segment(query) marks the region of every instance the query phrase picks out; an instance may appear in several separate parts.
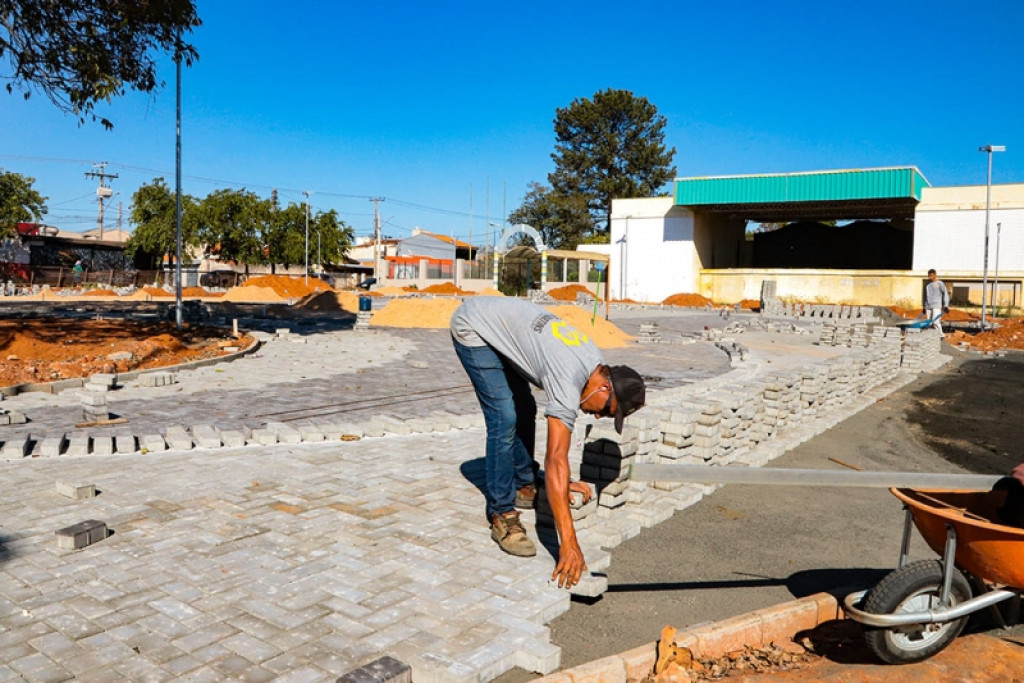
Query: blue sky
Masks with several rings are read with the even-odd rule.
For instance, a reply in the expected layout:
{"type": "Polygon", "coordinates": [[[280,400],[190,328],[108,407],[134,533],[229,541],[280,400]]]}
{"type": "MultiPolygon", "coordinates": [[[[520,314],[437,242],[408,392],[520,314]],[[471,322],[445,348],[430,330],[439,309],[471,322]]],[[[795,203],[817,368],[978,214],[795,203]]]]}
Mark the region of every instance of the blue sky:
{"type": "MultiPolygon", "coordinates": [[[[1002,143],[1009,151],[994,156],[993,183],[1024,182],[1024,4],[1018,0],[810,2],[729,0],[626,3],[600,0],[497,3],[348,2],[197,0],[203,26],[191,37],[201,57],[183,78],[183,191],[201,197],[223,187],[245,187],[265,197],[276,187],[283,202],[301,202],[307,189],[313,209],[335,209],[360,237],[372,231],[373,197],[380,197],[384,234],[404,238],[416,227],[483,243],[487,212],[493,223],[519,205],[530,181],[545,182],[552,165],[554,111],[605,88],[625,89],[649,99],[668,120],[666,141],[674,150],[679,177],[916,165],[933,185],[985,184],[986,161],[978,146],[1002,143]]],[[[46,222],[69,231],[96,227],[96,181],[85,177],[93,162],[108,161],[107,171],[119,174],[104,225],[114,228],[118,200],[127,214],[132,192],[158,175],[174,186],[174,64],[162,60],[165,89],[154,97],[133,92],[100,111],[116,124],[112,132],[61,114],[40,94],[27,101],[0,92],[0,168],[33,176],[50,209],[46,222]]]]}

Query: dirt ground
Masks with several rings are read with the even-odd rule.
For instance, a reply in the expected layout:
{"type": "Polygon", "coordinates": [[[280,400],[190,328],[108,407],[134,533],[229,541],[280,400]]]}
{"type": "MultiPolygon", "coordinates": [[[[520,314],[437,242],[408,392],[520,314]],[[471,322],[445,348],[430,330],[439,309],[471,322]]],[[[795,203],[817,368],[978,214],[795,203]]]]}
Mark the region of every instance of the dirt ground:
{"type": "Polygon", "coordinates": [[[89,376],[98,373],[122,373],[134,370],[163,367],[227,354],[225,346],[247,347],[254,340],[246,334],[236,340],[229,331],[216,328],[186,325],[180,332],[172,322],[135,322],[116,319],[92,320],[51,318],[47,319],[0,320],[0,386],[6,387],[24,383],[34,383],[89,376]]]}

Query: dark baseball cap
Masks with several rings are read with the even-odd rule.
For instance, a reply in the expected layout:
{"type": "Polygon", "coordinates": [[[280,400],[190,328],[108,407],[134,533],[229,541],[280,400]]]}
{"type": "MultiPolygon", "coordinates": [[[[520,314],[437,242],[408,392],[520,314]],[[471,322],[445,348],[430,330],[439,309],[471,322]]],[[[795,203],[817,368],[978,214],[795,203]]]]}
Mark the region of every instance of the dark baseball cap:
{"type": "Polygon", "coordinates": [[[621,434],[625,418],[645,405],[645,382],[639,373],[627,366],[610,366],[610,380],[616,397],[617,407],[614,416],[614,425],[617,433],[621,434]]]}

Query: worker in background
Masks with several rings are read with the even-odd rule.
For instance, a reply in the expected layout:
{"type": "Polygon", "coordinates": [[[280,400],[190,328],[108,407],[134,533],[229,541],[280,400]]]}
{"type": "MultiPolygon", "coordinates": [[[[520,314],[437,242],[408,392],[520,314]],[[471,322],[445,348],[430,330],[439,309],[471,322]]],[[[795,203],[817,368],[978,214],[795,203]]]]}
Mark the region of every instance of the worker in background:
{"type": "Polygon", "coordinates": [[[937,278],[936,269],[929,269],[928,274],[929,282],[925,285],[922,306],[924,315],[933,322],[932,327],[938,330],[940,334],[944,334],[939,320],[941,315],[949,312],[949,293],[944,283],[937,278]]]}
{"type": "Polygon", "coordinates": [[[450,325],[455,350],[474,387],[484,415],[486,428],[485,485],[486,510],[493,540],[508,554],[527,557],[537,554],[533,542],[527,537],[516,508],[533,508],[538,490],[533,456],[536,407],[530,384],[543,388],[546,394],[547,443],[544,464],[544,484],[560,541],[559,557],[552,577],[561,588],[576,585],[587,565],[578,543],[570,511],[570,494],[576,491],[586,503],[591,495],[589,485],[570,481],[568,453],[578,411],[614,419],[615,429],[621,434],[624,418],[645,404],[645,382],[639,374],[627,366],[605,366],[601,352],[587,336],[543,308],[527,301],[500,297],[476,297],[465,301],[453,314],[450,325]]]}
{"type": "Polygon", "coordinates": [[[81,260],[76,260],[76,261],[72,269],[73,282],[75,287],[77,287],[81,285],[84,273],[84,269],[81,260]]]}

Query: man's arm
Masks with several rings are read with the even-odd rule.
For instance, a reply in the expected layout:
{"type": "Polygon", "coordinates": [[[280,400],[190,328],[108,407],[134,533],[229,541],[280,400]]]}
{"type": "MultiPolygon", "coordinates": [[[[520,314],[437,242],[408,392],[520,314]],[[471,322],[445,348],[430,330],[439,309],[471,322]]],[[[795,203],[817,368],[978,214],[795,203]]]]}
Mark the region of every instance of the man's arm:
{"type": "Polygon", "coordinates": [[[561,420],[549,416],[547,420],[548,434],[545,461],[545,483],[546,493],[560,541],[558,562],[552,576],[553,580],[557,579],[559,587],[570,587],[578,583],[582,573],[586,568],[584,556],[579,546],[569,506],[569,488],[570,472],[568,460],[568,453],[571,440],[571,432],[561,420]]]}

